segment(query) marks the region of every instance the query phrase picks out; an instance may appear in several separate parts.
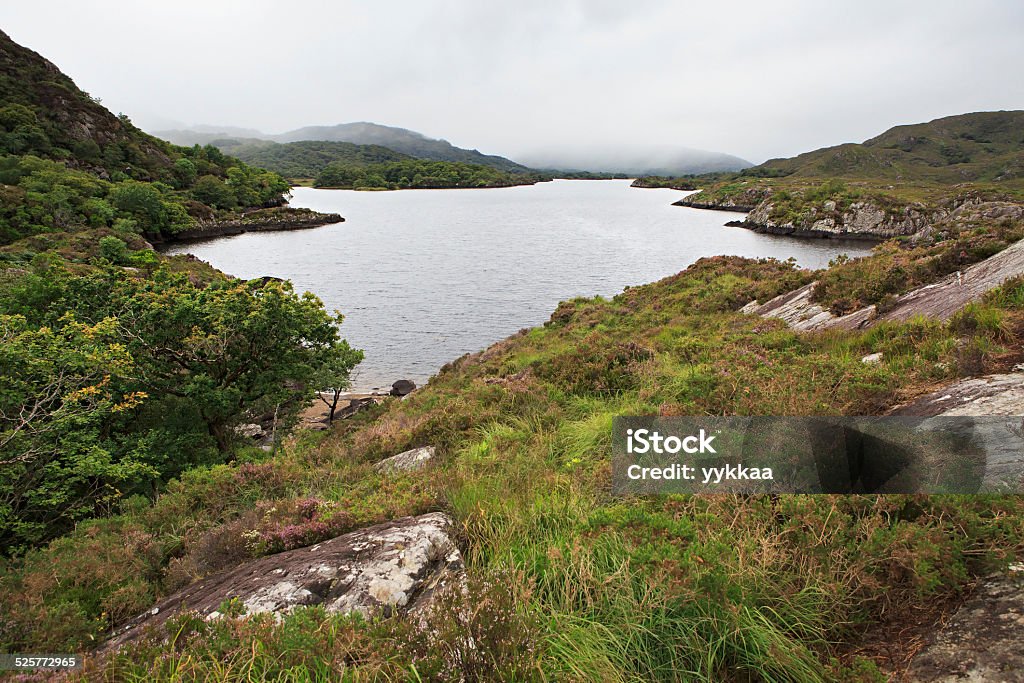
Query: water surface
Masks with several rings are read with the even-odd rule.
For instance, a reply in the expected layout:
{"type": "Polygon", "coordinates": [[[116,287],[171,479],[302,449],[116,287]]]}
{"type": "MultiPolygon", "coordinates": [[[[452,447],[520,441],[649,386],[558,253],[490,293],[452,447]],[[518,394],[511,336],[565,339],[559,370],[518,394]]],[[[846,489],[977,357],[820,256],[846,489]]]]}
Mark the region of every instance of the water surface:
{"type": "Polygon", "coordinates": [[[315,292],[329,308],[344,312],[343,336],[367,354],[353,383],[360,389],[383,387],[402,377],[422,383],[443,364],[468,352],[474,352],[527,326],[544,323],[559,301],[578,296],[614,295],[627,286],[651,282],[680,271],[701,257],[722,254],[796,259],[802,266],[821,267],[841,252],[857,256],[869,250],[865,243],[798,239],[757,234],[745,229],[722,226],[740,214],[670,206],[686,193],[671,190],[629,188],[629,181],[558,181],[514,188],[372,192],[295,188],[291,205],[344,215],[344,223],[309,230],[253,233],[178,246],[171,253],[191,253],[228,273],[247,279],[267,275],[290,279],[298,290],[315,292]]]}

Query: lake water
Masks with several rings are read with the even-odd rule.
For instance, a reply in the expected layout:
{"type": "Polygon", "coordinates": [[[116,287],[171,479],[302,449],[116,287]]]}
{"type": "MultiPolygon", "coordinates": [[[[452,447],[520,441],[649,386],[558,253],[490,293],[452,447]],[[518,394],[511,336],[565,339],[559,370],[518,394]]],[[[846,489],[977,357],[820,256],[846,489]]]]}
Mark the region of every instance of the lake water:
{"type": "Polygon", "coordinates": [[[785,259],[793,256],[804,267],[821,267],[841,252],[854,256],[868,252],[868,244],[760,235],[745,229],[722,226],[740,214],[670,206],[687,193],[672,190],[629,188],[629,181],[557,181],[513,188],[374,192],[296,188],[290,205],[343,214],[347,222],[310,230],[252,233],[178,246],[169,253],[191,253],[235,277],[252,278],[267,275],[290,279],[298,290],[315,292],[328,308],[344,312],[343,336],[367,354],[353,382],[356,389],[386,387],[401,377],[421,384],[445,363],[465,353],[478,351],[522,328],[544,323],[561,300],[578,296],[615,295],[626,286],[648,283],[678,272],[701,257],[722,254],[785,259]]]}

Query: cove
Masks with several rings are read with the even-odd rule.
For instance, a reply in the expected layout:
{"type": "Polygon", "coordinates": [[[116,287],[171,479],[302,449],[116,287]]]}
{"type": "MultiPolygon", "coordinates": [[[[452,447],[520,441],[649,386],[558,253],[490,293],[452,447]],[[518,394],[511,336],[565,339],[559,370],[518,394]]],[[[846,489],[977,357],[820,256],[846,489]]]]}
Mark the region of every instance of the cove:
{"type": "Polygon", "coordinates": [[[444,364],[466,353],[478,351],[522,328],[544,323],[560,301],[580,296],[613,296],[625,287],[651,282],[681,271],[701,257],[717,255],[793,258],[803,267],[821,268],[842,252],[855,257],[869,252],[870,244],[761,235],[745,229],[723,226],[737,214],[671,206],[688,193],[665,189],[631,189],[629,181],[562,181],[510,188],[373,192],[295,188],[290,205],[341,214],[346,222],[302,231],[252,233],[175,246],[167,253],[191,253],[230,274],[245,278],[269,276],[291,279],[297,290],[316,293],[329,308],[344,312],[343,336],[367,353],[354,378],[354,389],[385,387],[401,377],[423,383],[444,364]]]}

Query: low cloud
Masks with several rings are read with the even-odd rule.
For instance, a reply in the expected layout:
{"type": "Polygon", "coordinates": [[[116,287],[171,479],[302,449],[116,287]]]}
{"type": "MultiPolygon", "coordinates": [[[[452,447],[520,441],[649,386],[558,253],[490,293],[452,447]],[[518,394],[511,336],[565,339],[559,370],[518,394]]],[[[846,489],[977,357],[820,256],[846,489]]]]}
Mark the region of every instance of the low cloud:
{"type": "Polygon", "coordinates": [[[893,125],[971,111],[1019,108],[1024,100],[1024,81],[1017,72],[1024,61],[1024,4],[992,0],[970,3],[939,1],[824,3],[808,1],[689,3],[654,0],[626,3],[597,0],[497,3],[439,0],[430,3],[282,2],[260,1],[146,3],[86,0],[71,3],[41,1],[0,6],[2,27],[12,38],[51,59],[86,90],[148,129],[204,123],[247,127],[275,133],[307,125],[365,120],[409,128],[465,146],[512,157],[541,155],[548,148],[688,147],[726,152],[756,162],[845,141],[861,141],[893,125]]]}

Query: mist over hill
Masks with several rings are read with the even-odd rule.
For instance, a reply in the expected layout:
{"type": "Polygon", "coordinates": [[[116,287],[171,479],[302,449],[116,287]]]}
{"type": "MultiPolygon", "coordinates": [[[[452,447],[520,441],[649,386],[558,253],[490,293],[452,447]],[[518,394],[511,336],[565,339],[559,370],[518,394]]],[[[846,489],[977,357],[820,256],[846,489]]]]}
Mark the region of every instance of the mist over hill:
{"type": "Polygon", "coordinates": [[[638,147],[612,146],[547,148],[528,153],[515,162],[502,156],[485,154],[475,149],[458,148],[445,140],[431,138],[412,130],[366,122],[354,122],[328,126],[309,126],[278,134],[267,134],[256,130],[231,126],[199,125],[181,129],[154,131],[154,135],[180,145],[213,144],[228,153],[238,153],[246,159],[244,148],[256,148],[260,141],[268,143],[289,143],[314,141],[343,142],[357,145],[383,147],[414,158],[484,165],[507,172],[520,173],[539,168],[572,172],[577,171],[639,175],[677,175],[740,170],[750,167],[751,163],[732,155],[671,145],[638,147]]]}
{"type": "Polygon", "coordinates": [[[309,126],[275,135],[267,134],[252,130],[226,126],[219,127],[204,125],[185,129],[158,131],[155,135],[182,145],[205,144],[221,145],[237,139],[254,139],[280,143],[311,141],[341,142],[384,147],[399,153],[421,159],[459,162],[483,165],[509,172],[528,172],[529,168],[501,156],[484,154],[478,151],[456,147],[445,140],[431,138],[411,130],[365,122],[355,122],[328,126],[309,126]]]}
{"type": "Polygon", "coordinates": [[[520,155],[521,162],[536,168],[554,168],[568,170],[583,170],[597,172],[622,173],[639,176],[646,175],[672,176],[727,171],[737,171],[753,166],[749,161],[727,154],[669,145],[659,146],[608,146],[548,148],[520,155]]]}

